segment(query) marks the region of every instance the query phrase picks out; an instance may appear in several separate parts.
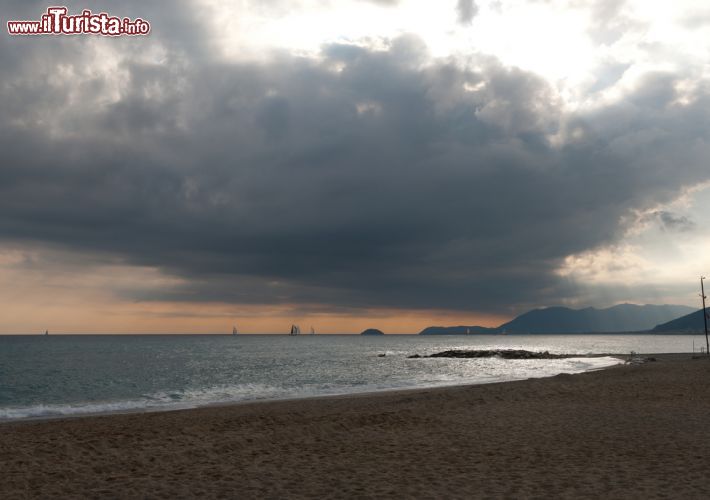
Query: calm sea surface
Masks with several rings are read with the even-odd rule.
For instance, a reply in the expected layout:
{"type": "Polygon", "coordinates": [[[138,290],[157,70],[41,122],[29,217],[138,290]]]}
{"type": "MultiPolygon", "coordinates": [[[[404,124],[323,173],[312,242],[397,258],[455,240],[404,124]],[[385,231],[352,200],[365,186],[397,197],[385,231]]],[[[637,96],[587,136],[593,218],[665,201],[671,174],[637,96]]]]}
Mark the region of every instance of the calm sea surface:
{"type": "Polygon", "coordinates": [[[460,359],[406,359],[411,354],[428,354],[452,348],[473,349],[513,348],[576,354],[646,352],[688,352],[705,344],[702,336],[610,335],[577,335],[443,336],[392,335],[380,337],[324,335],[281,336],[253,335],[58,336],[45,336],[0,336],[0,420],[4,420],[123,411],[164,410],[240,401],[290,398],[514,380],[585,371],[618,363],[612,358],[545,360],[460,359]]]}

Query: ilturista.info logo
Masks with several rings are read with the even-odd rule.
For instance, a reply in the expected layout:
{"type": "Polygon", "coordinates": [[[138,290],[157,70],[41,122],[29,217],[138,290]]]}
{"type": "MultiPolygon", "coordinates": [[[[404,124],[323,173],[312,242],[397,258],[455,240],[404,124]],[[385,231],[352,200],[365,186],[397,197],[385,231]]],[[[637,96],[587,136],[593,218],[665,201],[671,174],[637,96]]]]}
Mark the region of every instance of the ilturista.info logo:
{"type": "Polygon", "coordinates": [[[94,13],[88,9],[84,9],[80,14],[70,15],[67,7],[62,6],[47,7],[46,13],[42,14],[39,20],[13,20],[7,22],[8,34],[13,35],[78,35],[82,34],[108,36],[135,36],[148,35],[150,31],[150,23],[140,18],[132,19],[126,17],[122,18],[110,15],[104,12],[94,13]]]}

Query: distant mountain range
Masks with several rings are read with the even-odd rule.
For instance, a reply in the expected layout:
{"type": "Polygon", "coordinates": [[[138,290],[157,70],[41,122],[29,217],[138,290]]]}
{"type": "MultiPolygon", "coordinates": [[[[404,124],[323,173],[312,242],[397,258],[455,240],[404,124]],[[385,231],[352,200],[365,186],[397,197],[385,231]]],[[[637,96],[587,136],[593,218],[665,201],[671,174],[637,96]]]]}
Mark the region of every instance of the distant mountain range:
{"type": "MultiPolygon", "coordinates": [[[[421,331],[421,335],[451,335],[476,334],[525,333],[535,334],[554,333],[601,333],[616,332],[655,331],[656,325],[662,326],[672,320],[695,312],[695,308],[673,305],[645,305],[621,304],[605,309],[588,308],[582,309],[572,309],[565,307],[551,307],[533,310],[525,313],[506,323],[494,328],[476,326],[428,327],[421,331]]],[[[702,324],[702,314],[699,317],[702,324]]]]}
{"type": "MultiPolygon", "coordinates": [[[[653,328],[652,332],[657,333],[697,333],[704,332],[703,310],[699,310],[686,315],[659,325],[653,328]]],[[[710,328],[710,319],[708,319],[708,324],[710,328]]]]}

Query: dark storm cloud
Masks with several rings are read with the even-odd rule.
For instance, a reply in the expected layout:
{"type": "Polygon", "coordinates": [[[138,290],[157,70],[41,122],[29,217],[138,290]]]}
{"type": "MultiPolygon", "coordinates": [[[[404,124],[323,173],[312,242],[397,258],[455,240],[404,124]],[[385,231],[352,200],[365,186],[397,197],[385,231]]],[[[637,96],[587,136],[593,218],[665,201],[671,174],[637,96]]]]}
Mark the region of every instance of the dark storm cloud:
{"type": "MultiPolygon", "coordinates": [[[[417,38],[401,37],[384,52],[345,45],[325,46],[320,61],[278,54],[265,63],[227,63],[212,57],[198,27],[173,36],[175,26],[190,26],[190,21],[177,14],[154,23],[149,39],[89,40],[83,37],[3,40],[0,55],[14,69],[0,76],[0,237],[6,241],[57,245],[135,264],[154,266],[187,280],[187,285],[133,298],[261,303],[321,303],[336,310],[372,306],[504,311],[512,307],[558,302],[575,291],[554,272],[566,256],[612,242],[624,232],[621,216],[671,200],[684,188],[710,178],[706,167],[709,96],[701,87],[691,98],[693,106],[675,105],[674,74],[650,74],[627,99],[591,113],[566,115],[548,84],[535,75],[482,58],[475,60],[475,70],[445,61],[432,62],[417,38]],[[116,74],[95,72],[97,46],[123,55],[116,74]],[[140,56],[158,45],[165,49],[159,61],[140,56]],[[552,135],[568,138],[552,147],[552,135]]],[[[128,16],[151,18],[138,6],[123,5],[128,16]]]]}
{"type": "Polygon", "coordinates": [[[458,20],[460,24],[470,24],[478,12],[478,7],[473,0],[458,0],[456,8],[458,20]]]}

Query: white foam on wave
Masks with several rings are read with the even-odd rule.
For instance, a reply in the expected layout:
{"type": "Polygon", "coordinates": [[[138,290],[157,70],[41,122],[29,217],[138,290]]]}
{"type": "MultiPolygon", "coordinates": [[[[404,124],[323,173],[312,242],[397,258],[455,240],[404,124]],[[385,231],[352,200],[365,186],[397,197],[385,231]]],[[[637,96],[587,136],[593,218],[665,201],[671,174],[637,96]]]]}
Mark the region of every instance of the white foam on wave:
{"type": "Polygon", "coordinates": [[[289,397],[290,391],[284,389],[262,384],[242,384],[230,386],[226,385],[206,388],[168,391],[143,395],[140,399],[68,404],[43,404],[25,407],[0,408],[0,420],[9,420],[39,418],[50,418],[109,413],[118,413],[138,411],[155,411],[192,408],[205,405],[262,399],[284,399],[289,397]]]}
{"type": "Polygon", "coordinates": [[[94,403],[62,404],[57,405],[51,404],[42,404],[26,407],[13,407],[0,409],[0,421],[5,420],[51,418],[92,414],[113,413],[141,410],[145,409],[145,402],[141,400],[129,400],[127,401],[121,401],[94,403]]]}
{"type": "MultiPolygon", "coordinates": [[[[139,399],[69,404],[42,404],[24,407],[0,408],[0,421],[27,419],[42,419],[110,413],[121,413],[141,411],[161,411],[192,408],[211,405],[261,400],[280,400],[421,388],[474,384],[482,384],[552,376],[562,373],[577,373],[604,368],[621,363],[618,358],[608,357],[593,358],[571,358],[555,360],[503,360],[496,369],[473,370],[473,375],[464,377],[443,373],[431,373],[416,379],[392,379],[375,383],[352,385],[343,385],[324,383],[290,387],[259,384],[220,385],[211,387],[159,392],[144,395],[139,399]]],[[[469,362],[478,360],[450,360],[454,362],[469,362]]],[[[486,367],[480,364],[478,368],[486,367]]]]}

